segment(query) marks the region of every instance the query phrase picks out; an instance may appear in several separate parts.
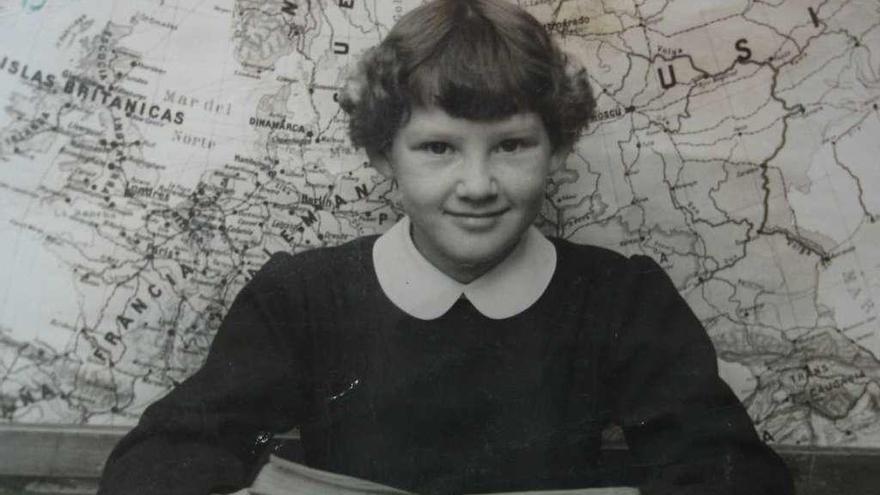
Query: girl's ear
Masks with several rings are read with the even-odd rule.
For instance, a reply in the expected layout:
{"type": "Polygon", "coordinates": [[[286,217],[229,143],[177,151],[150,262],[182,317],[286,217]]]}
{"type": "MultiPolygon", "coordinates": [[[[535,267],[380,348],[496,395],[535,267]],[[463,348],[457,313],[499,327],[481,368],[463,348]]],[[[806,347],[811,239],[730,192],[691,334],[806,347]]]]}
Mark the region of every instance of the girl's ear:
{"type": "Polygon", "coordinates": [[[394,172],[392,164],[387,155],[387,150],[375,150],[373,151],[367,151],[368,157],[371,165],[385,177],[389,179],[394,179],[394,172]]]}

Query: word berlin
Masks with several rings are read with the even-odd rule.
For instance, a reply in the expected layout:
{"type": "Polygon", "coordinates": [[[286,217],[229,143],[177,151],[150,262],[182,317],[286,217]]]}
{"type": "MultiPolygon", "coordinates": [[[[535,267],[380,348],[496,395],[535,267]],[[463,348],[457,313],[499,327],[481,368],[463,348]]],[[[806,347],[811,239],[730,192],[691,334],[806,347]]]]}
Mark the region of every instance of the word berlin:
{"type": "MultiPolygon", "coordinates": [[[[183,124],[185,115],[182,111],[174,112],[170,109],[155,104],[151,104],[145,100],[115,95],[100,84],[70,74],[66,71],[62,74],[66,79],[62,90],[67,94],[74,95],[83,101],[88,100],[92,102],[100,101],[101,104],[111,109],[123,110],[128,116],[137,115],[155,120],[178,124],[183,124]]],[[[27,65],[3,56],[0,60],[0,71],[4,70],[13,76],[18,75],[23,79],[38,84],[46,89],[51,89],[55,86],[56,78],[54,74],[49,74],[39,70],[34,71],[27,65]]]]}

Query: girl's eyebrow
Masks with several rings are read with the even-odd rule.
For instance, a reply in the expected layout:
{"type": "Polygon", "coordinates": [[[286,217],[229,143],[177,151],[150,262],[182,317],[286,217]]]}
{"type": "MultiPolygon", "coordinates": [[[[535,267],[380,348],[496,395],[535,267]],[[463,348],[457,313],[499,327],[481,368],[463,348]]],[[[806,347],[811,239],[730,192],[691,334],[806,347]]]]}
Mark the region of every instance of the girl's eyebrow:
{"type": "MultiPolygon", "coordinates": [[[[540,122],[517,120],[498,122],[477,122],[475,125],[479,127],[485,126],[487,133],[493,136],[499,135],[518,134],[531,134],[540,132],[540,122]]],[[[440,136],[447,136],[451,137],[470,134],[455,122],[450,122],[437,123],[431,122],[418,122],[408,128],[409,133],[419,136],[425,135],[440,136]]]]}
{"type": "Polygon", "coordinates": [[[536,125],[516,125],[518,126],[513,126],[507,129],[500,129],[494,132],[493,131],[493,135],[499,136],[516,135],[532,135],[540,133],[540,128],[536,125]]]}
{"type": "MultiPolygon", "coordinates": [[[[414,143],[421,143],[425,141],[441,141],[445,142],[456,143],[466,140],[473,134],[464,130],[451,131],[443,129],[430,128],[432,129],[410,129],[404,139],[409,142],[414,143]]],[[[496,141],[513,138],[524,139],[530,138],[540,134],[540,129],[534,125],[528,125],[522,126],[518,125],[507,128],[487,131],[484,135],[487,141],[496,141]]]]}
{"type": "Polygon", "coordinates": [[[501,122],[496,126],[491,128],[491,135],[495,136],[506,135],[536,134],[541,132],[541,122],[536,120],[528,119],[514,119],[501,122]]]}
{"type": "Polygon", "coordinates": [[[461,139],[464,133],[440,129],[430,128],[432,129],[410,129],[406,134],[405,138],[409,140],[416,141],[430,140],[451,141],[461,139]]]}

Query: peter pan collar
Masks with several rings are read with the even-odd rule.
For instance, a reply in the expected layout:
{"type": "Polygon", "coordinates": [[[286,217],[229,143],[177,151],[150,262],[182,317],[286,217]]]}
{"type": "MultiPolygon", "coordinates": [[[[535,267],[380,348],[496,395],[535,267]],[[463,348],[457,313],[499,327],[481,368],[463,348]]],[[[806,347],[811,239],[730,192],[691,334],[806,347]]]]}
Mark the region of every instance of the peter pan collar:
{"type": "Polygon", "coordinates": [[[518,244],[507,258],[479,278],[467,284],[463,284],[446,275],[424,258],[414,245],[410,235],[410,219],[406,216],[376,240],[372,252],[375,272],[383,292],[400,309],[418,319],[429,320],[438,318],[447,312],[463,294],[480,313],[491,319],[504,319],[523,312],[537,301],[548,287],[556,268],[557,256],[555,246],[533,226],[528,229],[518,244]]]}

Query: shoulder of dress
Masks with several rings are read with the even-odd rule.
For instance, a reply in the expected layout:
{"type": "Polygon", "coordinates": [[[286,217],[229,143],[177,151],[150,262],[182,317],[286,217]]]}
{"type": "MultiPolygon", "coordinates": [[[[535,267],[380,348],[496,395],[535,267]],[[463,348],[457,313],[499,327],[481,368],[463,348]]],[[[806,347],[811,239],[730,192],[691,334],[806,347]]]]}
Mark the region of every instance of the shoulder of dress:
{"type": "Polygon", "coordinates": [[[278,251],[272,254],[259,271],[255,278],[274,280],[281,280],[290,279],[293,275],[306,279],[324,278],[337,273],[350,274],[372,266],[372,247],[378,235],[360,237],[336,246],[325,246],[309,249],[294,253],[289,251],[278,251]]]}
{"type": "Polygon", "coordinates": [[[282,267],[299,265],[314,266],[314,262],[323,260],[341,262],[349,260],[357,261],[365,255],[371,255],[371,249],[378,235],[370,235],[356,238],[341,244],[333,246],[324,246],[306,249],[298,252],[278,251],[271,255],[265,266],[282,266],[282,267]]]}
{"type": "Polygon", "coordinates": [[[580,258],[585,257],[599,261],[625,262],[628,258],[624,255],[611,249],[595,245],[576,243],[565,239],[554,237],[547,237],[560,251],[569,252],[580,258]]]}
{"type": "Polygon", "coordinates": [[[630,258],[614,250],[594,245],[575,243],[564,239],[549,237],[557,250],[557,263],[559,267],[572,273],[588,274],[592,276],[597,276],[618,274],[630,266],[630,258]]]}

